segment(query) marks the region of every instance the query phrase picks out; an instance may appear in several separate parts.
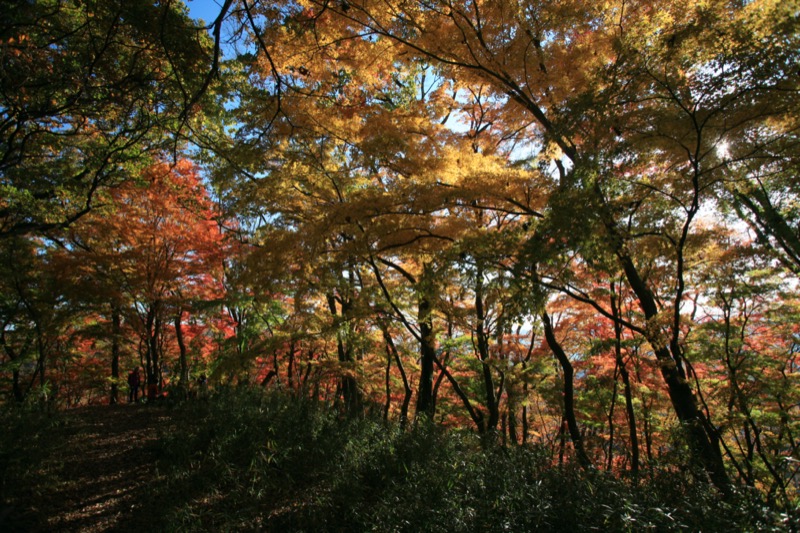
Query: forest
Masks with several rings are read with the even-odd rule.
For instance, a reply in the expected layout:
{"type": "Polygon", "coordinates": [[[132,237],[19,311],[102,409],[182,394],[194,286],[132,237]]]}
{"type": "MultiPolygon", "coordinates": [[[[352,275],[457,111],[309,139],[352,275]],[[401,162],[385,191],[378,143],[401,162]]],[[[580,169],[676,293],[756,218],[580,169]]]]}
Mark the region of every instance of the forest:
{"type": "Polygon", "coordinates": [[[279,396],[291,406],[323,406],[346,426],[366,417],[403,436],[430,425],[518,455],[534,449],[548,469],[628,483],[685,473],[684,482],[725,500],[747,491],[783,517],[778,528],[800,528],[800,4],[795,0],[421,0],[193,0],[38,0],[13,2],[0,23],[0,398],[3,410],[61,410],[129,402],[129,372],[140,367],[142,402],[184,402],[226,394],[279,396]],[[201,3],[208,19],[190,14],[201,3]]]}

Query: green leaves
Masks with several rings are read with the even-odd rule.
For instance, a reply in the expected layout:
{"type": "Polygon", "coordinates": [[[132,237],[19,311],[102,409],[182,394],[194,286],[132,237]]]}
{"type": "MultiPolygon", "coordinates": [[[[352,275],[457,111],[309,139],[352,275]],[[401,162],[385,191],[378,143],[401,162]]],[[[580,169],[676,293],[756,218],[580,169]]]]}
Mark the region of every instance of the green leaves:
{"type": "Polygon", "coordinates": [[[179,143],[174,136],[198,110],[189,108],[197,103],[208,56],[208,41],[176,3],[158,4],[146,2],[17,2],[8,10],[0,29],[1,62],[0,95],[0,182],[13,200],[0,203],[0,236],[55,230],[69,224],[93,208],[99,188],[120,183],[134,175],[146,151],[151,155],[179,143]]]}

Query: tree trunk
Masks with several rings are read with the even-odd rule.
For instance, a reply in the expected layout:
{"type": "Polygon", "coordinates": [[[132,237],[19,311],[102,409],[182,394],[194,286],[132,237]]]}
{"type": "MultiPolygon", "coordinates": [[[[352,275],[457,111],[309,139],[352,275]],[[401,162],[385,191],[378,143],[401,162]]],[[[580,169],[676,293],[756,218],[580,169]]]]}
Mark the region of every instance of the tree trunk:
{"type": "Polygon", "coordinates": [[[632,395],[632,391],[629,374],[623,362],[622,363],[620,371],[624,387],[624,393],[629,430],[629,437],[631,449],[631,472],[634,476],[638,475],[640,462],[639,451],[638,432],[635,412],[632,395]]]}
{"type": "Polygon", "coordinates": [[[288,352],[287,371],[287,384],[293,395],[297,390],[295,382],[294,368],[295,364],[295,358],[296,342],[293,336],[290,341],[288,352]]]}
{"type": "Polygon", "coordinates": [[[473,421],[474,422],[479,433],[485,433],[485,428],[483,414],[481,411],[474,409],[467,395],[466,394],[452,375],[438,358],[434,358],[434,362],[439,368],[442,374],[447,378],[456,394],[461,401],[473,421]]]}
{"type": "Polygon", "coordinates": [[[417,418],[424,416],[430,420],[433,416],[433,373],[435,356],[435,337],[432,322],[432,307],[427,297],[421,296],[418,305],[418,321],[420,333],[420,347],[421,365],[416,411],[417,418]]]}
{"type": "MultiPolygon", "coordinates": [[[[522,405],[521,420],[521,442],[524,446],[527,442],[529,430],[528,414],[528,410],[527,403],[522,405]]],[[[523,385],[523,397],[527,397],[529,388],[527,382],[523,385]]]]}
{"type": "Polygon", "coordinates": [[[20,382],[20,370],[16,368],[12,370],[12,386],[13,394],[15,399],[18,403],[22,403],[25,398],[25,394],[22,389],[20,382]]]}
{"type": "MultiPolygon", "coordinates": [[[[692,461],[703,469],[714,485],[726,492],[730,484],[724,465],[717,434],[711,423],[700,409],[693,391],[686,377],[677,343],[669,343],[657,324],[659,309],[654,295],[634,264],[613,219],[608,212],[607,206],[603,203],[601,207],[603,223],[611,239],[612,249],[621,265],[628,283],[636,296],[639,304],[649,324],[645,336],[652,347],[659,363],[661,375],[665,382],[673,408],[681,424],[689,446],[692,461]]],[[[598,198],[603,202],[598,186],[598,198]]]]}
{"type": "Polygon", "coordinates": [[[146,393],[149,401],[155,400],[158,394],[159,378],[160,377],[158,340],[160,325],[158,314],[160,310],[160,301],[155,301],[149,307],[146,319],[146,348],[145,352],[146,362],[146,380],[147,386],[146,393]]]}
{"type": "MultiPolygon", "coordinates": [[[[440,370],[436,376],[436,378],[434,381],[432,393],[432,400],[433,404],[432,411],[435,416],[437,410],[438,404],[439,392],[441,388],[441,385],[444,381],[446,376],[444,372],[440,370]]],[[[449,358],[444,356],[440,361],[444,367],[446,365],[449,358]]]]}
{"type": "MultiPolygon", "coordinates": [[[[450,358],[450,350],[449,348],[442,353],[442,354],[438,359],[438,363],[442,368],[437,375],[433,385],[432,398],[433,404],[432,411],[435,415],[437,409],[439,393],[441,385],[446,377],[445,373],[442,369],[446,367],[450,358]]],[[[452,340],[453,338],[453,333],[454,329],[452,316],[447,315],[447,339],[452,340]]]]}
{"type": "Polygon", "coordinates": [[[475,309],[477,321],[476,328],[476,332],[478,352],[482,365],[482,370],[484,389],[488,414],[486,425],[486,431],[496,431],[499,420],[499,404],[498,399],[495,395],[495,391],[490,363],[489,337],[485,329],[485,322],[486,318],[483,300],[483,269],[479,266],[476,273],[475,294],[475,309]]]}
{"type": "Polygon", "coordinates": [[[188,394],[188,376],[187,353],[182,327],[182,323],[183,309],[179,307],[174,322],[176,337],[179,349],[179,370],[180,374],[179,379],[179,386],[185,398],[188,394]]]}
{"type": "MultiPolygon", "coordinates": [[[[386,345],[388,361],[386,366],[390,365],[392,356],[394,358],[404,386],[404,396],[400,414],[400,419],[401,427],[405,427],[407,423],[409,407],[413,392],[410,386],[409,381],[397,349],[394,343],[387,326],[382,320],[379,323],[383,334],[386,345]]],[[[388,397],[387,399],[387,408],[388,406],[388,397]]]]}
{"type": "Polygon", "coordinates": [[[583,440],[576,419],[574,409],[574,371],[568,357],[555,337],[550,318],[546,312],[542,312],[543,323],[546,342],[558,361],[563,371],[563,415],[574,447],[576,452],[577,460],[582,467],[587,468],[592,465],[585,452],[583,445],[583,440]]]}
{"type": "MultiPolygon", "coordinates": [[[[660,364],[660,372],[667,386],[669,396],[677,416],[683,427],[689,445],[693,460],[706,471],[713,483],[720,489],[726,489],[730,483],[725,470],[716,433],[710,422],[699,408],[694,394],[681,365],[680,354],[671,353],[669,349],[664,343],[659,332],[648,329],[647,340],[651,345],[660,364]]],[[[653,295],[639,275],[629,257],[625,256],[623,262],[626,276],[640,303],[647,320],[656,320],[658,309],[653,295]]]]}
{"type": "Polygon", "coordinates": [[[618,391],[618,385],[617,380],[619,373],[619,359],[616,359],[613,377],[613,385],[610,405],[607,418],[609,435],[608,442],[608,451],[606,457],[606,470],[610,472],[613,466],[615,429],[614,418],[616,407],[616,399],[618,391]]]}
{"type": "Polygon", "coordinates": [[[516,404],[516,392],[510,389],[510,387],[506,389],[507,399],[508,434],[509,438],[513,444],[519,444],[519,438],[517,429],[516,412],[517,407],[516,404]]]}
{"type": "Polygon", "coordinates": [[[112,324],[111,339],[112,343],[111,350],[111,381],[110,404],[117,404],[119,400],[118,395],[119,365],[121,330],[121,319],[119,306],[114,302],[111,310],[112,324]]]}
{"type": "Polygon", "coordinates": [[[386,357],[387,355],[384,380],[385,390],[385,399],[383,411],[383,418],[384,422],[388,422],[390,409],[391,409],[391,370],[392,354],[387,343],[386,348],[386,357]]]}
{"type": "MultiPolygon", "coordinates": [[[[631,472],[634,476],[638,475],[640,461],[638,435],[635,412],[633,402],[630,378],[625,362],[622,357],[622,327],[619,321],[615,319],[614,323],[615,337],[615,353],[616,361],[623,384],[631,450],[631,472]]],[[[612,315],[616,318],[621,318],[620,307],[617,300],[618,296],[616,290],[615,282],[611,282],[611,305],[612,315]]]]}
{"type": "Polygon", "coordinates": [[[355,412],[361,407],[361,400],[357,382],[351,367],[353,362],[352,352],[347,337],[347,333],[349,329],[348,313],[349,309],[349,302],[343,298],[341,304],[341,313],[337,313],[336,298],[332,293],[327,296],[329,308],[334,318],[335,323],[340,321],[343,323],[337,325],[337,349],[338,359],[344,369],[339,381],[337,388],[337,397],[341,395],[347,412],[355,412]],[[347,332],[342,331],[343,328],[348,328],[347,332]]]}

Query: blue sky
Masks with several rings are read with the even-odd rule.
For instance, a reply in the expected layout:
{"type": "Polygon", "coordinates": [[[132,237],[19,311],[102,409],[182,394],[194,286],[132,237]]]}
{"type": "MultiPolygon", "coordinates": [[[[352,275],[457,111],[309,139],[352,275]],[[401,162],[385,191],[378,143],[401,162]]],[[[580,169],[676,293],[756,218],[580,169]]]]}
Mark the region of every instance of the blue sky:
{"type": "Polygon", "coordinates": [[[221,8],[221,3],[217,0],[184,0],[189,9],[190,15],[194,18],[202,18],[206,24],[210,24],[215,20],[219,13],[221,8]]]}

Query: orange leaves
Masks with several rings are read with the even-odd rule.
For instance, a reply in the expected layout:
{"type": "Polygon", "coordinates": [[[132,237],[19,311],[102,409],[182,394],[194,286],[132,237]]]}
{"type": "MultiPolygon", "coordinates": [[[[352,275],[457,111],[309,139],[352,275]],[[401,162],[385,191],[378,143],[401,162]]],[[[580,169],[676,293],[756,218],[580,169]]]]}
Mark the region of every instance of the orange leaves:
{"type": "Polygon", "coordinates": [[[201,281],[207,276],[219,275],[218,270],[221,266],[222,236],[217,225],[212,219],[213,207],[193,165],[183,159],[173,166],[163,163],[154,164],[144,172],[140,183],[129,182],[111,192],[112,205],[91,215],[74,230],[93,250],[93,261],[104,261],[107,268],[115,269],[136,298],[143,298],[149,301],[167,298],[175,291],[184,292],[212,289],[215,284],[201,281]]]}

